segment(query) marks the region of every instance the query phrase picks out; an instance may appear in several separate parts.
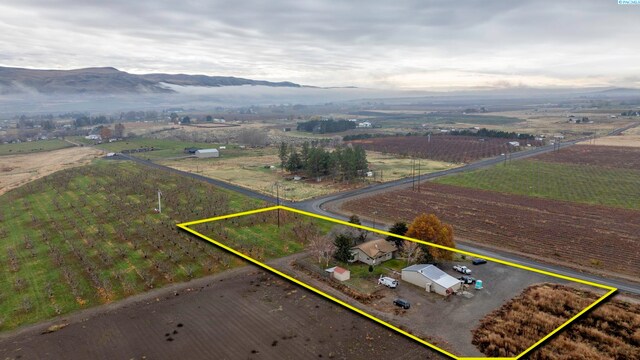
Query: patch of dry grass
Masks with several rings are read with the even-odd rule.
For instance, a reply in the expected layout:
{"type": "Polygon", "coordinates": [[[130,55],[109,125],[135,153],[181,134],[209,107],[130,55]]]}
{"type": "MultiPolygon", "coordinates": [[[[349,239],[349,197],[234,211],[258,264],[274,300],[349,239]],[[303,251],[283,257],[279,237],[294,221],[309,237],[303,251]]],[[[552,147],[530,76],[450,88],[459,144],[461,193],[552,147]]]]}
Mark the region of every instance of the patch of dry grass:
{"type": "MultiPolygon", "coordinates": [[[[494,357],[516,356],[593,302],[598,297],[593,293],[584,291],[561,285],[543,284],[529,287],[523,293],[484,318],[478,328],[474,331],[473,342],[485,355],[494,357]]],[[[640,359],[640,306],[620,301],[613,300],[601,305],[575,322],[551,340],[530,354],[530,359],[640,359]]]]}

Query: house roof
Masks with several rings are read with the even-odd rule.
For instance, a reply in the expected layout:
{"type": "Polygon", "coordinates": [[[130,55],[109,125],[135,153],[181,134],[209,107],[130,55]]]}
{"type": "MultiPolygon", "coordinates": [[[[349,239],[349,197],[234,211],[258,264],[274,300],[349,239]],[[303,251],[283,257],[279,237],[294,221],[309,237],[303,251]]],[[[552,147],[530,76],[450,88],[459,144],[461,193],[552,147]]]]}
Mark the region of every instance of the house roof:
{"type": "Polygon", "coordinates": [[[397,250],[397,247],[392,243],[383,239],[376,239],[358,245],[351,248],[354,249],[358,249],[364,252],[368,257],[375,258],[397,250]]]}
{"type": "Polygon", "coordinates": [[[403,269],[401,271],[417,272],[429,279],[431,281],[445,288],[449,288],[459,283],[461,281],[449,275],[434,265],[424,264],[416,264],[403,269]]]}

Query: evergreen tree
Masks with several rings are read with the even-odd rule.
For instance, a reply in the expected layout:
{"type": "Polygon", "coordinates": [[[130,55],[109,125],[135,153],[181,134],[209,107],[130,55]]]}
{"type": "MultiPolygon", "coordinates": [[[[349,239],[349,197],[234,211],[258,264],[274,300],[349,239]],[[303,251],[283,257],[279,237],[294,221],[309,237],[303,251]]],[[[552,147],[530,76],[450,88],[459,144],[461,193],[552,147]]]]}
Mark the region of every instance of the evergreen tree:
{"type": "Polygon", "coordinates": [[[283,141],[282,141],[279,148],[279,158],[281,163],[281,168],[284,168],[287,162],[288,158],[288,148],[287,144],[283,141]]]}
{"type": "MultiPolygon", "coordinates": [[[[388,232],[395,234],[402,235],[404,236],[407,233],[408,229],[407,224],[404,222],[397,222],[389,228],[388,232]]],[[[386,236],[386,240],[395,244],[398,249],[402,248],[404,244],[404,240],[403,239],[391,236],[386,236]]]]}
{"type": "Polygon", "coordinates": [[[335,236],[334,244],[336,249],[334,255],[335,259],[342,262],[348,262],[353,258],[353,254],[351,252],[352,243],[352,239],[348,236],[344,234],[339,234],[335,236]]]}

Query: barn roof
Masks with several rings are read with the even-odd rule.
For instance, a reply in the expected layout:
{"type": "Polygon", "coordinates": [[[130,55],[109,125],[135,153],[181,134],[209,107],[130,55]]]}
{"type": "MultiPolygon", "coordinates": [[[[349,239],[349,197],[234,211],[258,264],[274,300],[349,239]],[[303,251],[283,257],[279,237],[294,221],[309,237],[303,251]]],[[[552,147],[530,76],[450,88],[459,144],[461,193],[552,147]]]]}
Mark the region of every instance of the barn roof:
{"type": "Polygon", "coordinates": [[[403,269],[401,270],[404,272],[415,272],[419,273],[431,281],[445,288],[449,288],[459,283],[461,281],[446,273],[434,265],[428,264],[416,264],[403,269]]]}

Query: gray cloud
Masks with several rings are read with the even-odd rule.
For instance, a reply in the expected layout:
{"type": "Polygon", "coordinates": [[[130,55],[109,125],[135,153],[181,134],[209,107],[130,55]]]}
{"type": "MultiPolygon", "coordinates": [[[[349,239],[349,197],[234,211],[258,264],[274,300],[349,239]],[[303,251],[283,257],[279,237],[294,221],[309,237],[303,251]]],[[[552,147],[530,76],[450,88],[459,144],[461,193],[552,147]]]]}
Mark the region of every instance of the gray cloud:
{"type": "Polygon", "coordinates": [[[51,68],[69,68],[91,66],[113,66],[132,72],[175,72],[241,76],[273,80],[287,80],[316,85],[341,85],[409,87],[413,88],[479,86],[508,83],[546,86],[589,85],[635,85],[628,80],[640,71],[640,53],[636,49],[639,42],[629,34],[637,33],[640,22],[640,6],[620,6],[614,1],[597,0],[576,2],[472,0],[462,2],[417,0],[328,2],[324,1],[175,1],[141,0],[84,1],[6,0],[0,5],[0,61],[3,65],[51,68]]]}

